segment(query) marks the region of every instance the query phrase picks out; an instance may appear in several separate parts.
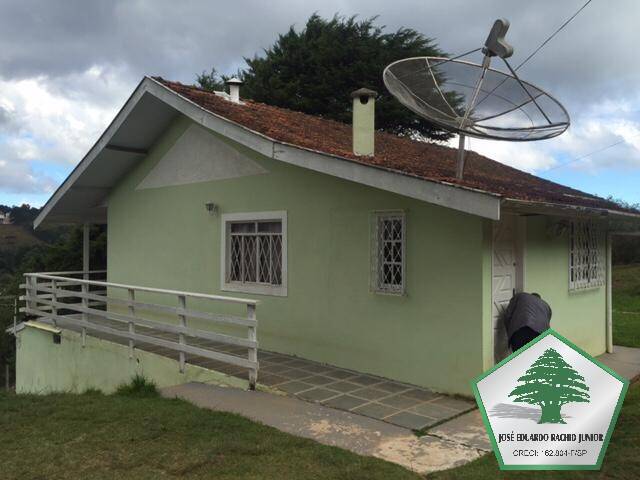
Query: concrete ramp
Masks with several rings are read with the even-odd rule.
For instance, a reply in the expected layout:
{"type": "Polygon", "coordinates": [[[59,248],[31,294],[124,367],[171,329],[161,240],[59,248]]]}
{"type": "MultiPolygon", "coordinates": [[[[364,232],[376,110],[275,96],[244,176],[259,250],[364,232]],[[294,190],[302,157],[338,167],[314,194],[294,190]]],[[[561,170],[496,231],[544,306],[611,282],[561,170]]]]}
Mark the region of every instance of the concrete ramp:
{"type": "MultiPolygon", "coordinates": [[[[291,434],[315,440],[321,443],[346,449],[361,455],[377,457],[395,463],[422,474],[450,468],[464,464],[481,456],[489,449],[488,441],[483,442],[484,432],[474,425],[475,417],[469,417],[470,422],[462,422],[457,435],[426,435],[419,438],[410,430],[378,420],[290,397],[258,391],[248,391],[199,383],[188,383],[183,385],[161,388],[162,395],[168,398],[182,398],[200,407],[220,411],[232,412],[291,434]],[[460,442],[460,437],[466,441],[460,442]]],[[[443,433],[441,425],[439,433],[443,433]]]]}
{"type": "Polygon", "coordinates": [[[605,353],[595,358],[615,371],[620,375],[632,381],[637,381],[640,377],[640,348],[625,347],[623,346],[615,345],[612,353],[605,353]]]}

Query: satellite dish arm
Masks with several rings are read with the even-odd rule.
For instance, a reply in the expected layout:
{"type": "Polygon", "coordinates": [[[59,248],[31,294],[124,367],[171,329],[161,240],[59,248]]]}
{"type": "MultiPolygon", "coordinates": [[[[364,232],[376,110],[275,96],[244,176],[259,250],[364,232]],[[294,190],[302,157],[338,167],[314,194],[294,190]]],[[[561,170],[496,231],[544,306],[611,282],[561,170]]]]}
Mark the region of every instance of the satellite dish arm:
{"type": "Polygon", "coordinates": [[[540,106],[534,97],[531,93],[522,82],[515,71],[507,61],[506,59],[502,59],[507,66],[513,76],[535,105],[544,117],[550,126],[552,123],[551,121],[545,112],[540,106]]]}

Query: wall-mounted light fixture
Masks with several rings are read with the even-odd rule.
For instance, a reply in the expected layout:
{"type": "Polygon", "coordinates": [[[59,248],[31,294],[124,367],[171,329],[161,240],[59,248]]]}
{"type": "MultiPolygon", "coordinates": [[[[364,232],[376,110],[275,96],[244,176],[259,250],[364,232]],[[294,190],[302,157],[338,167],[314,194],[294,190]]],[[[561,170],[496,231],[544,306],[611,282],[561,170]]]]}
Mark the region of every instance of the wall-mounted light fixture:
{"type": "Polygon", "coordinates": [[[208,213],[212,216],[216,215],[218,210],[218,207],[215,203],[211,202],[206,202],[205,205],[205,207],[208,213]]]}

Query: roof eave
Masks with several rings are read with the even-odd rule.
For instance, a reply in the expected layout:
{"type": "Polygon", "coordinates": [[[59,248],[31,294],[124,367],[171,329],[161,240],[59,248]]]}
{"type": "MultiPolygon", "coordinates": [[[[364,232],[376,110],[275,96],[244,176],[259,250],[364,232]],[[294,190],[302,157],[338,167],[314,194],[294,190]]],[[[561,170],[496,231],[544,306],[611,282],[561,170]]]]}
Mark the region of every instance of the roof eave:
{"type": "Polygon", "coordinates": [[[611,217],[615,217],[628,220],[640,221],[640,214],[618,210],[581,206],[569,204],[562,204],[549,202],[531,201],[509,198],[504,198],[502,204],[503,210],[521,213],[541,214],[574,217],[589,217],[594,218],[611,217]]]}
{"type": "Polygon", "coordinates": [[[119,127],[124,121],[145,92],[147,88],[149,77],[144,77],[139,83],[136,88],[99,138],[83,158],[76,166],[65,180],[56,190],[45,204],[33,223],[35,229],[44,221],[56,204],[62,197],[73,185],[82,172],[90,165],[95,158],[107,145],[119,127]]]}
{"type": "Polygon", "coordinates": [[[319,172],[389,191],[467,213],[495,220],[500,219],[500,196],[495,194],[463,186],[430,180],[389,169],[364,164],[355,160],[279,141],[208,110],[151,77],[147,79],[155,85],[149,91],[200,125],[271,158],[319,172]]]}
{"type": "MultiPolygon", "coordinates": [[[[111,139],[144,94],[148,93],[205,128],[228,138],[270,158],[341,178],[467,213],[494,220],[500,220],[501,210],[507,210],[570,216],[613,216],[636,220],[640,220],[640,215],[622,211],[545,202],[539,202],[505,198],[496,193],[435,179],[429,179],[384,167],[366,164],[357,160],[311,149],[276,140],[206,109],[155,79],[145,76],[99,139],[47,202],[34,222],[34,229],[41,225],[56,204],[74,184],[83,171],[93,162],[101,151],[108,146],[111,139]]],[[[79,219],[70,218],[71,222],[77,223],[79,219]]]]}

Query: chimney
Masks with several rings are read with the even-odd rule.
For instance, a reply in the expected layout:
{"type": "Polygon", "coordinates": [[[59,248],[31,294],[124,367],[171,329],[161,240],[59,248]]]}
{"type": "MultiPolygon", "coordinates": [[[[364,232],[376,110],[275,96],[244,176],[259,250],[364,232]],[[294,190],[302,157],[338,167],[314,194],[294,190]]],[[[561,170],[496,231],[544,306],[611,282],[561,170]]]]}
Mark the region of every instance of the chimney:
{"type": "Polygon", "coordinates": [[[375,99],[377,96],[377,92],[366,88],[362,88],[350,93],[353,100],[353,153],[359,156],[374,156],[375,121],[375,99]]]}
{"type": "Polygon", "coordinates": [[[229,96],[231,101],[235,103],[240,103],[240,86],[244,84],[239,78],[233,77],[225,82],[229,87],[229,96]]]}

